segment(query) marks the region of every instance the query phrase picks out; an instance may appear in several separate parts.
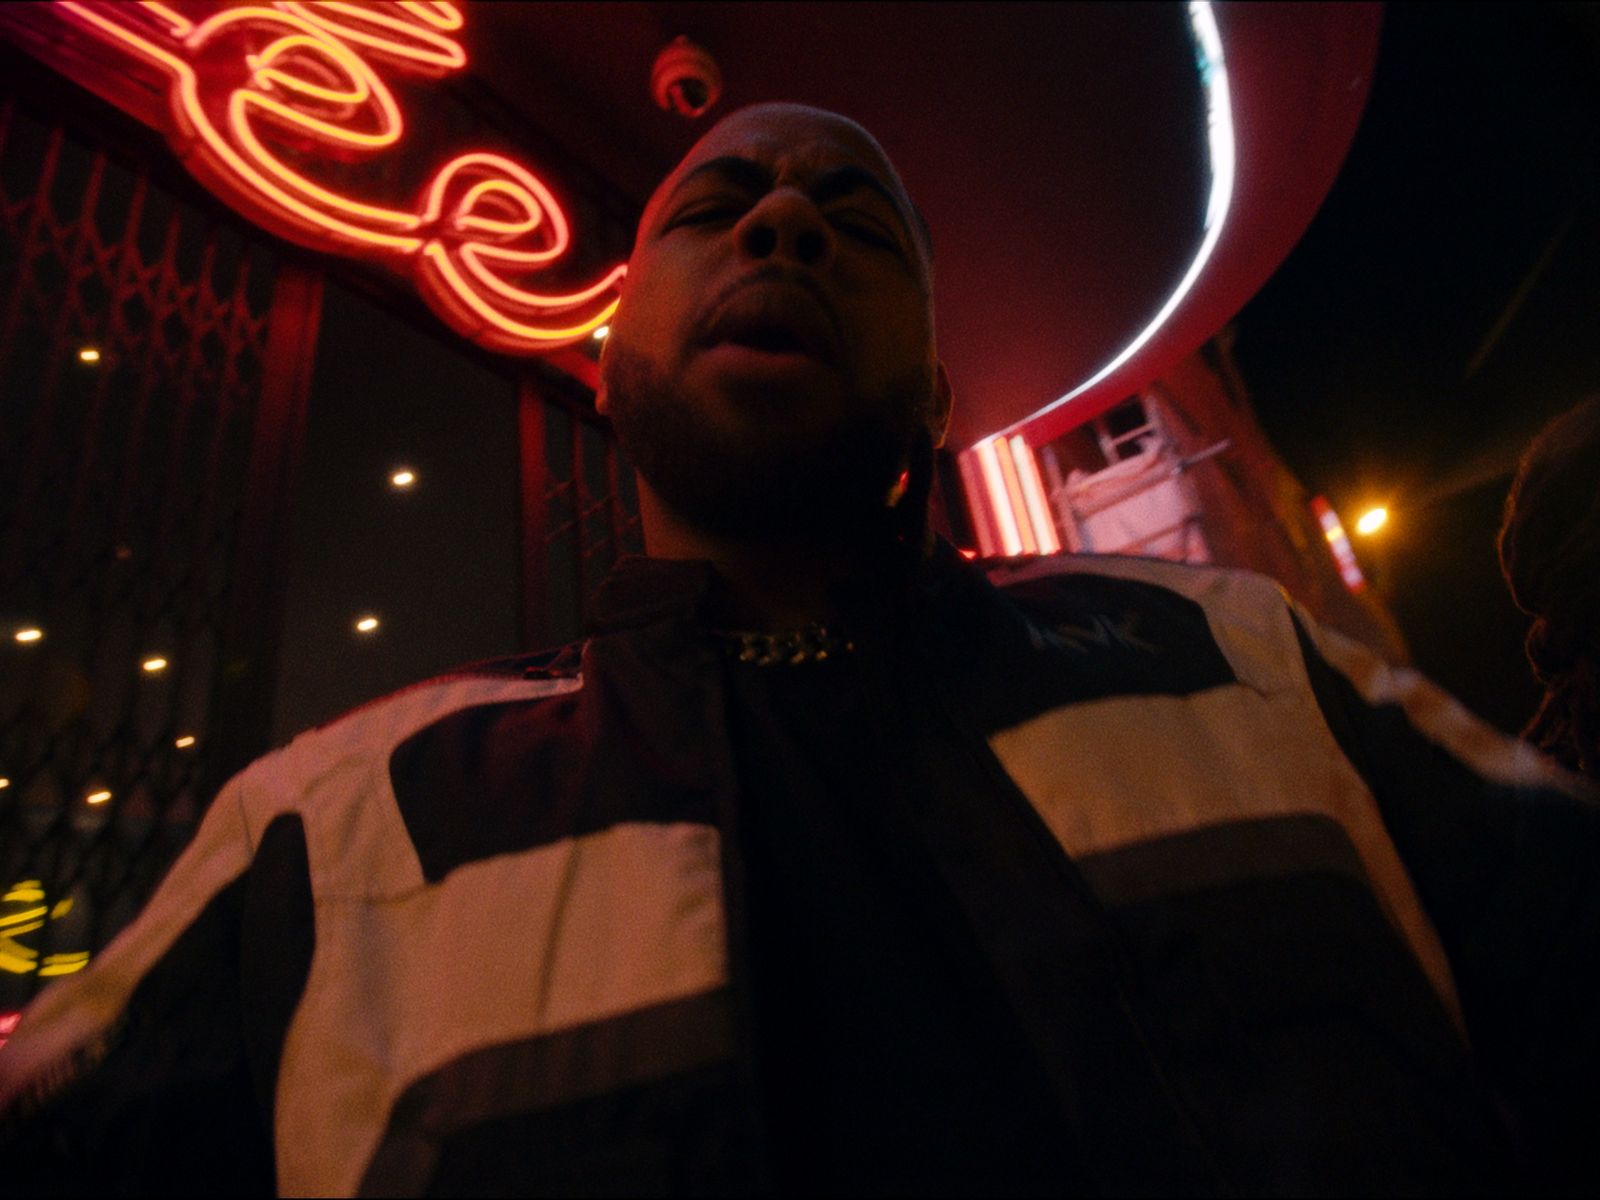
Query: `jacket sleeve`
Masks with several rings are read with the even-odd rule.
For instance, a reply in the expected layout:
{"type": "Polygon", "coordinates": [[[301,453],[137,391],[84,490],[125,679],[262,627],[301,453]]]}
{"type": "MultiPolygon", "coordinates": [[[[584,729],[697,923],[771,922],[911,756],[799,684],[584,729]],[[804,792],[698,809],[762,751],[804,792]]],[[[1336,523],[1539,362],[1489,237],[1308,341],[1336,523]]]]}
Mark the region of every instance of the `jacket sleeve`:
{"type": "Polygon", "coordinates": [[[0,1056],[0,1162],[5,1163],[5,1190],[23,1194],[105,1194],[272,1193],[274,1186],[270,1110],[277,1046],[253,1035],[243,996],[256,994],[242,948],[263,880],[294,872],[294,853],[304,860],[304,840],[284,837],[277,822],[251,847],[244,818],[240,777],[219,793],[193,838],[138,917],[81,972],[52,983],[30,1005],[0,1056]]]}
{"type": "Polygon", "coordinates": [[[1586,1192],[1600,1177],[1590,1146],[1600,1123],[1600,805],[1592,788],[1521,742],[1493,729],[1415,671],[1389,666],[1354,641],[1295,612],[1302,655],[1319,705],[1340,746],[1366,782],[1450,959],[1474,1051],[1529,1153],[1529,1166],[1548,1188],[1586,1192]]]}

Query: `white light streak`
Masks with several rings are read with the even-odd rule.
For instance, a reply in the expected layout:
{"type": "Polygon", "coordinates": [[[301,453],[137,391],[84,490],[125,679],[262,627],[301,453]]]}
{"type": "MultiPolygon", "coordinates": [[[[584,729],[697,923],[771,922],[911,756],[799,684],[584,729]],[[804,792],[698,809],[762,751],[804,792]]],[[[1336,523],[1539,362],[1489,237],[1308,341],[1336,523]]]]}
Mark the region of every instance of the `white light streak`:
{"type": "Polygon", "coordinates": [[[1191,0],[1187,7],[1206,104],[1211,185],[1205,213],[1203,238],[1193,259],[1175,289],[1142,331],[1104,366],[1074,389],[1000,432],[1005,436],[1074,400],[1125,364],[1163,327],[1191,291],[1212,256],[1225,225],[1234,190],[1236,170],[1236,149],[1228,78],[1220,34],[1211,0],[1191,0]]]}
{"type": "Polygon", "coordinates": [[[998,527],[1003,553],[1008,557],[1022,554],[1023,545],[1006,489],[994,439],[986,439],[975,448],[989,499],[989,507],[998,527]]]}

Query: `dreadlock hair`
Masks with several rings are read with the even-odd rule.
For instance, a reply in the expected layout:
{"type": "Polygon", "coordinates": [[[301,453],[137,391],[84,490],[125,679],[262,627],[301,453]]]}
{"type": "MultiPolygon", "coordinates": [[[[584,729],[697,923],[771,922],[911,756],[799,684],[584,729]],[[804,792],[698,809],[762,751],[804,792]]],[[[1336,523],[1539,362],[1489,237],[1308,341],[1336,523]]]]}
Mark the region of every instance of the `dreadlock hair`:
{"type": "Polygon", "coordinates": [[[1600,396],[1591,397],[1547,424],[1525,452],[1507,499],[1498,545],[1501,568],[1516,605],[1534,619],[1526,640],[1527,655],[1536,678],[1546,689],[1538,709],[1522,736],[1571,769],[1600,779],[1600,396]]]}

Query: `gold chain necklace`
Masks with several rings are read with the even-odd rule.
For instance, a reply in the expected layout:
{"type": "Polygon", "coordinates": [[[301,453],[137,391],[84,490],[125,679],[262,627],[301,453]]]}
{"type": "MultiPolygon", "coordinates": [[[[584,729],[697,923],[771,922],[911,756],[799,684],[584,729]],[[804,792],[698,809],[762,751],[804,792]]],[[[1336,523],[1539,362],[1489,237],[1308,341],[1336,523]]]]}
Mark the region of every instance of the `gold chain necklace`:
{"type": "Polygon", "coordinates": [[[821,662],[839,654],[855,652],[855,644],[847,638],[818,623],[812,623],[799,630],[780,633],[749,631],[711,630],[713,634],[737,661],[763,667],[779,665],[796,666],[812,662],[821,662]]]}

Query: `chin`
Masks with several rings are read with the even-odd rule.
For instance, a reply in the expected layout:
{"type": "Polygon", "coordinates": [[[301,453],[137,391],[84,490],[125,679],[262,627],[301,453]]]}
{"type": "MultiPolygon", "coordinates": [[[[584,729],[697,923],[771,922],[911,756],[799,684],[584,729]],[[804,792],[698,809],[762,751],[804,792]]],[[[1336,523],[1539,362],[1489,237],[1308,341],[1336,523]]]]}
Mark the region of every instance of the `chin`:
{"type": "Polygon", "coordinates": [[[902,469],[916,424],[910,418],[915,391],[891,392],[878,405],[847,395],[842,381],[812,373],[754,379],[747,373],[701,371],[699,362],[677,378],[660,374],[629,354],[611,361],[610,395],[613,425],[631,461],[665,504],[706,532],[737,538],[794,538],[820,536],[882,513],[885,496],[902,469]]]}

